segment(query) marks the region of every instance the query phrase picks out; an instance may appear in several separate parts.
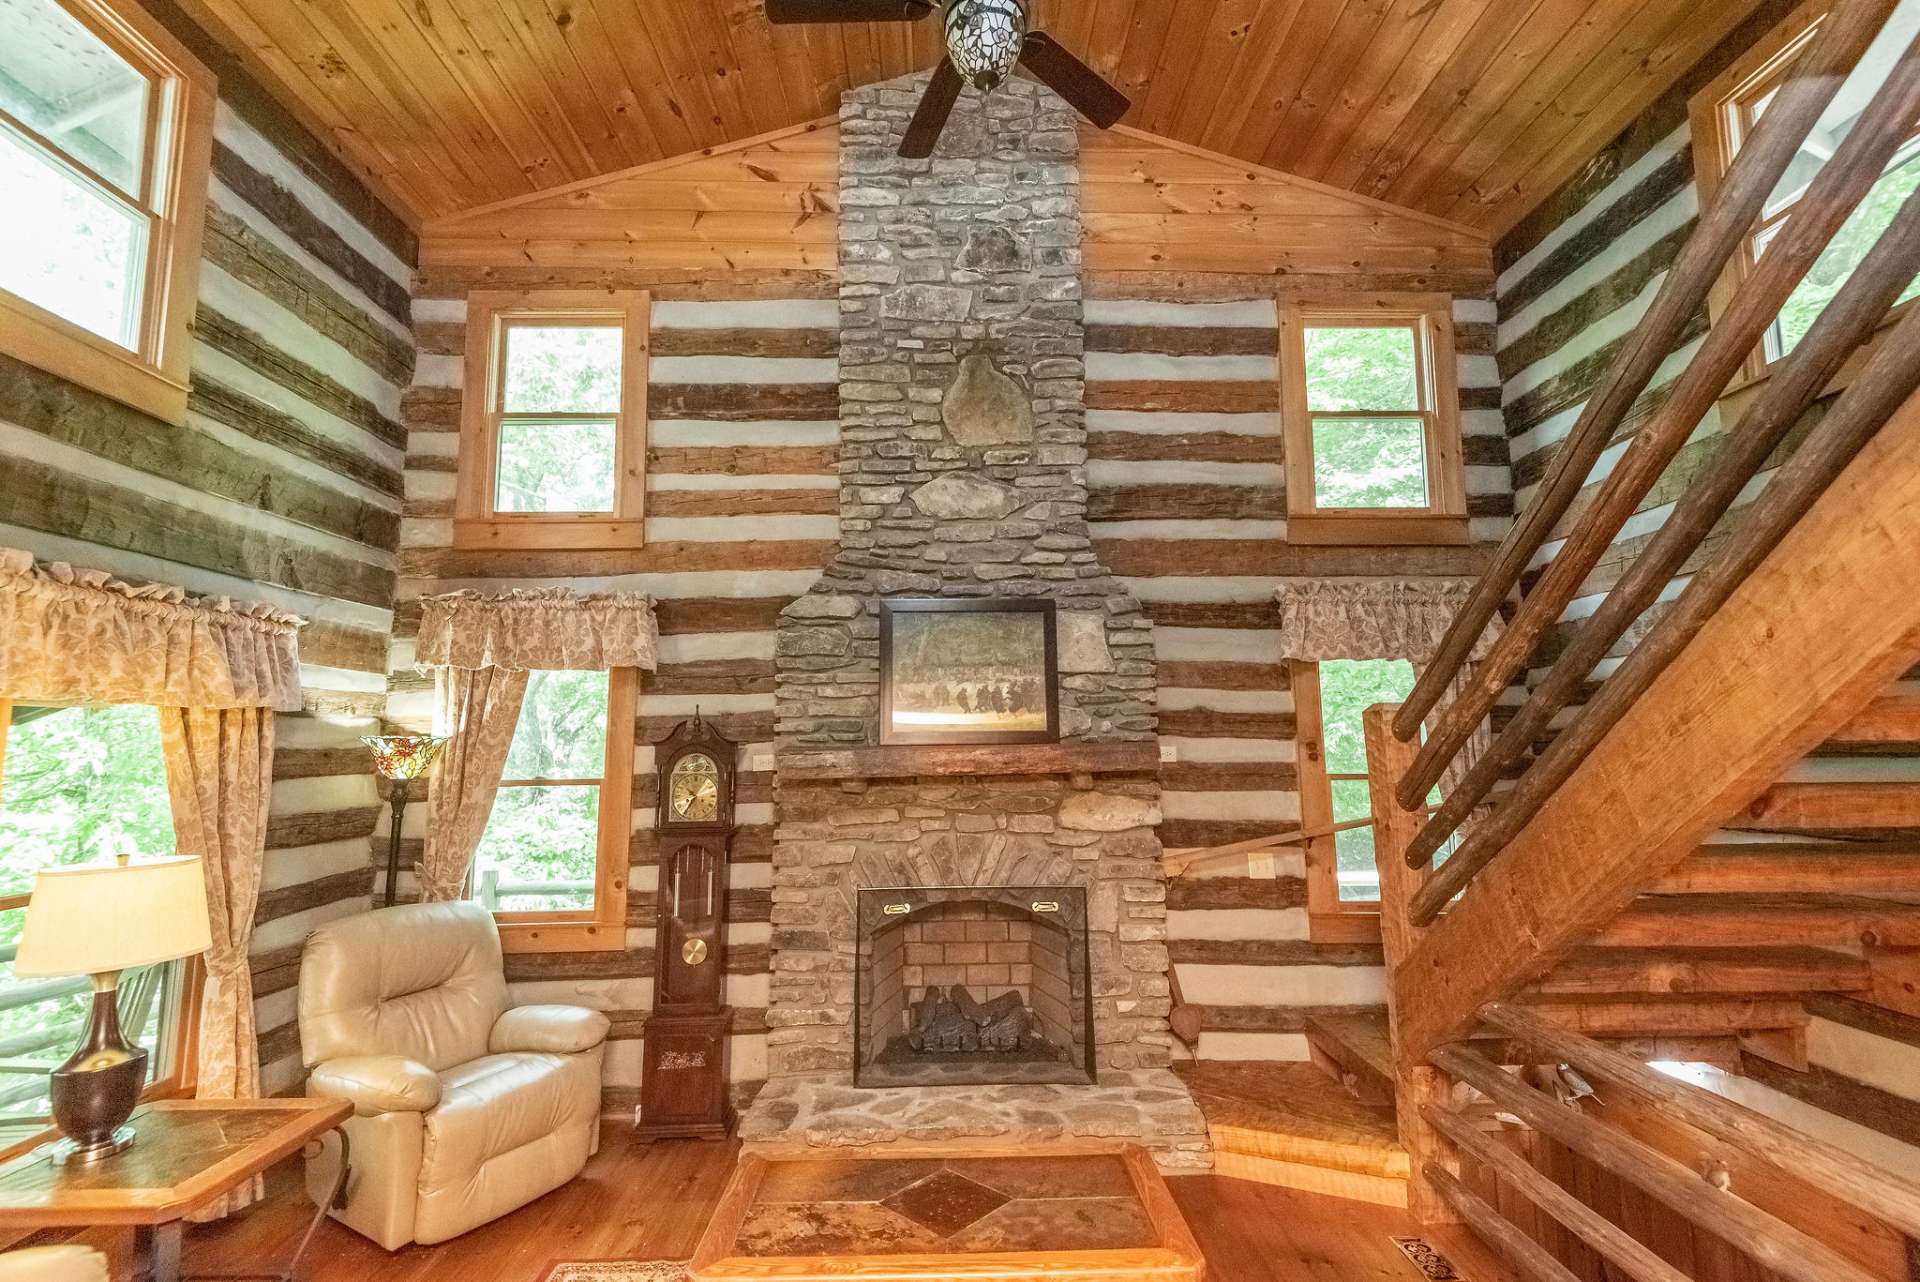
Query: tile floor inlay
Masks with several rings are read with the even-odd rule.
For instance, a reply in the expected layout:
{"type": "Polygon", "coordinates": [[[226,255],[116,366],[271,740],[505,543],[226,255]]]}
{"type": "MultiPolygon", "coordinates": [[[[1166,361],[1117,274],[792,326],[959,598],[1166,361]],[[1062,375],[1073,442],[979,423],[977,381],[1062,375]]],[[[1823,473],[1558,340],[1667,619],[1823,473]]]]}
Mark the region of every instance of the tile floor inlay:
{"type": "Polygon", "coordinates": [[[762,1257],[932,1253],[963,1254],[1052,1250],[1088,1251],[1144,1248],[1157,1244],[1157,1233],[1123,1160],[1110,1154],[1054,1158],[817,1159],[770,1162],[734,1245],[739,1254],[762,1257]]]}

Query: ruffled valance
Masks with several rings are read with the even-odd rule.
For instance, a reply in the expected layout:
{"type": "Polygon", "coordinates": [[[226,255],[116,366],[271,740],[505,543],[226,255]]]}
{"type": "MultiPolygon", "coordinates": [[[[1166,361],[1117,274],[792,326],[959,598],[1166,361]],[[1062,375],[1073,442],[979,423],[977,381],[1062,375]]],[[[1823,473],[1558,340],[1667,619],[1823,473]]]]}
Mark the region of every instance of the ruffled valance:
{"type": "Polygon", "coordinates": [[[193,598],[175,586],[127,584],[102,571],[79,570],[62,563],[38,564],[27,551],[0,547],[0,697],[22,702],[64,705],[127,703],[198,709],[266,708],[297,712],[301,706],[297,634],[302,620],[275,607],[221,597],[193,598]]]}
{"type": "MultiPolygon", "coordinates": [[[[1473,580],[1439,578],[1325,578],[1282,580],[1275,594],[1280,616],[1280,653],[1283,658],[1312,660],[1405,658],[1421,668],[1432,657],[1473,588],[1473,580]]],[[[1501,624],[1496,616],[1477,641],[1468,661],[1482,660],[1500,635],[1501,624]]]]}
{"type": "Polygon", "coordinates": [[[582,597],[565,588],[520,590],[494,595],[465,591],[423,599],[416,659],[419,669],[596,670],[628,667],[652,670],[656,665],[657,631],[652,599],[644,593],[616,593],[582,597]]]}

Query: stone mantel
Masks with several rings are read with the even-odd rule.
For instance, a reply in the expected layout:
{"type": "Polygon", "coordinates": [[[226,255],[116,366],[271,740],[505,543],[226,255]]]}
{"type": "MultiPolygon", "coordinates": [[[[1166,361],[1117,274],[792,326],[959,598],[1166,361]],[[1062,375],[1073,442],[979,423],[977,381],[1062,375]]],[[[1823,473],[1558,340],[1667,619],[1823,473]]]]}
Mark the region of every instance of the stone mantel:
{"type": "Polygon", "coordinates": [[[789,751],[779,757],[780,780],[866,780],[964,776],[986,777],[1005,776],[1132,774],[1154,773],[1161,767],[1157,740],[1093,743],[1081,741],[1043,744],[977,745],[905,745],[789,751]]]}

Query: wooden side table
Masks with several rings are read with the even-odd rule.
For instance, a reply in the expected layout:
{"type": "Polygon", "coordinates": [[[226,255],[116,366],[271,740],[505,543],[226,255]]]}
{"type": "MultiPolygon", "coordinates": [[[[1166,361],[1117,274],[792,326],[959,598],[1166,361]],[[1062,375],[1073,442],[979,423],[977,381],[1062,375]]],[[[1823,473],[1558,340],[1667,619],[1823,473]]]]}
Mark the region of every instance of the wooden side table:
{"type": "MultiPolygon", "coordinates": [[[[54,1165],[44,1144],[0,1165],[0,1228],[124,1226],[132,1227],[151,1282],[179,1282],[182,1238],[186,1217],[340,1126],[353,1112],[345,1101],[317,1099],[274,1099],[253,1101],[159,1101],[142,1106],[131,1119],[139,1138],[127,1151],[91,1165],[54,1165]]],[[[341,1130],[342,1162],[334,1190],[317,1211],[284,1270],[241,1276],[289,1282],[319,1223],[344,1192],[348,1172],[345,1133],[341,1130]]]]}

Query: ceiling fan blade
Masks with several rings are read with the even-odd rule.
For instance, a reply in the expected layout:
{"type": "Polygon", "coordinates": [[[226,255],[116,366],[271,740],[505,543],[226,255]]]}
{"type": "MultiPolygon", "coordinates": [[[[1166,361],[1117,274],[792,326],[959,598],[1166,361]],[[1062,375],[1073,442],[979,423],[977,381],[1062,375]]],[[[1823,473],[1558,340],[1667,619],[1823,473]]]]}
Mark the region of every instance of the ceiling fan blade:
{"type": "Polygon", "coordinates": [[[936,68],[910,124],[898,154],[904,158],[919,159],[931,156],[963,87],[963,81],[950,58],[944,57],[936,68]]]}
{"type": "Polygon", "coordinates": [[[766,15],[772,24],[788,24],[914,21],[933,11],[936,6],[931,0],[765,0],[766,15]]]}
{"type": "Polygon", "coordinates": [[[1064,47],[1043,32],[1031,32],[1026,37],[1019,60],[1038,79],[1051,88],[1089,120],[1101,128],[1109,128],[1120,121],[1130,107],[1130,100],[1064,47]]]}

